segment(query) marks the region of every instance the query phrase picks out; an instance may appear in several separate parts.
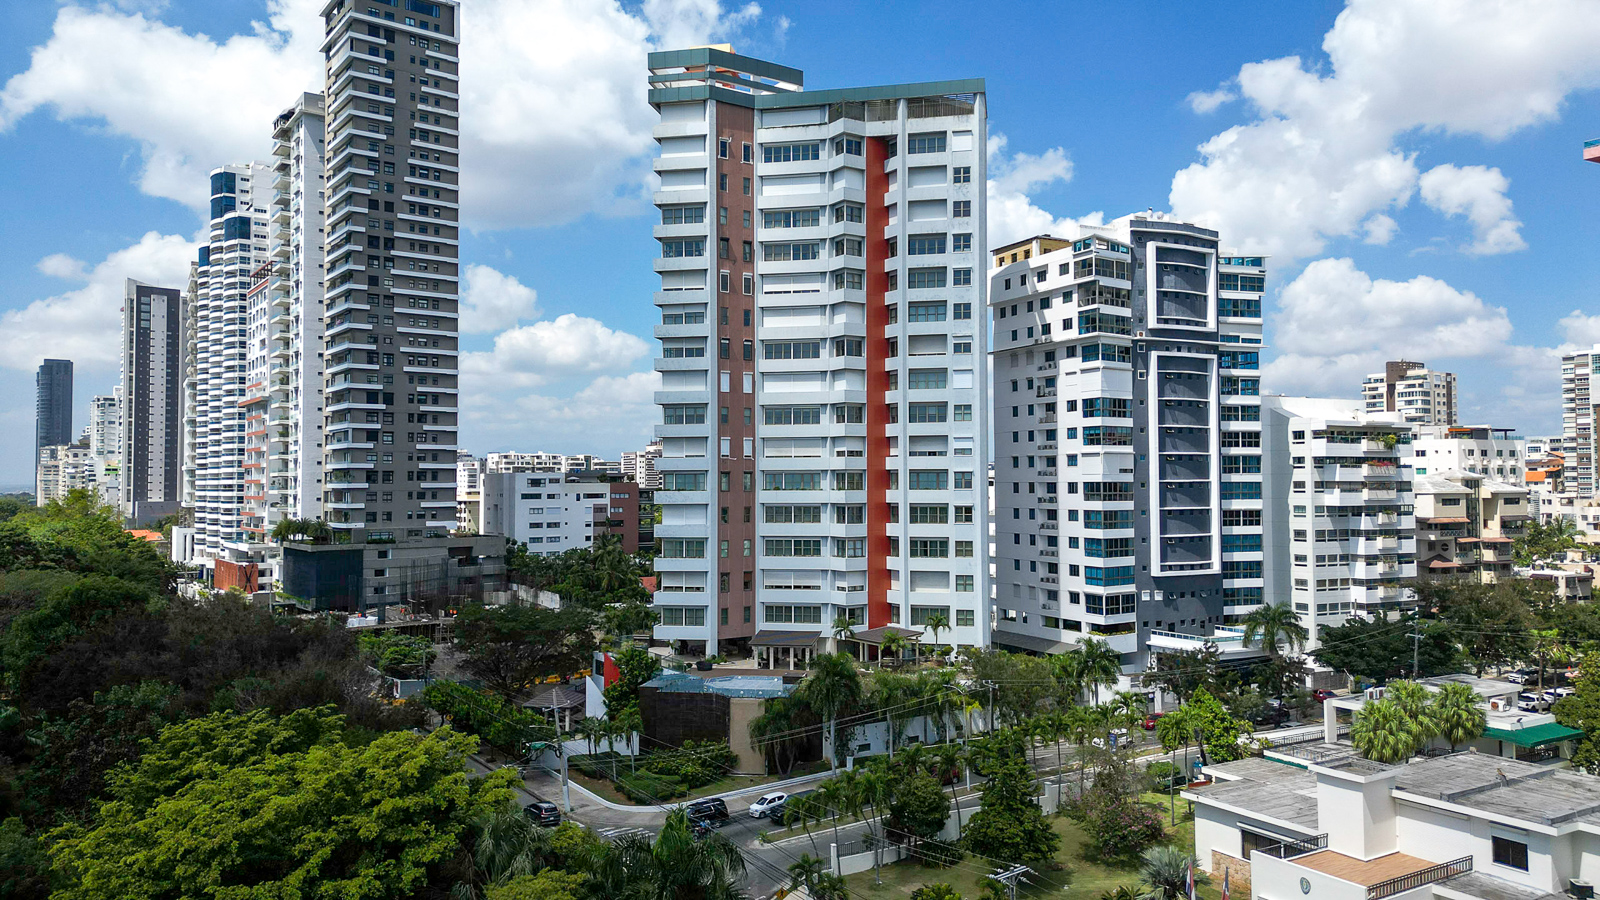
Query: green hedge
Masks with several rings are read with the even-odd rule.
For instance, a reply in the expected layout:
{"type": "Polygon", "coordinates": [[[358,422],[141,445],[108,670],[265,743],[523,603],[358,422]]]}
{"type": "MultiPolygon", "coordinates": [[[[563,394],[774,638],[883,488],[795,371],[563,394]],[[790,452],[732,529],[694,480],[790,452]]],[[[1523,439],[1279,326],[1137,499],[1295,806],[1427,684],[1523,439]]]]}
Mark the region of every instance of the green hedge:
{"type": "Polygon", "coordinates": [[[686,795],[689,790],[683,783],[669,776],[664,776],[648,771],[639,771],[633,774],[619,771],[619,777],[616,783],[618,790],[635,803],[657,803],[686,795]]]}
{"type": "Polygon", "coordinates": [[[658,776],[669,777],[692,789],[714,782],[736,771],[737,758],[726,741],[700,741],[688,740],[679,748],[652,752],[643,759],[641,768],[658,776]]]}

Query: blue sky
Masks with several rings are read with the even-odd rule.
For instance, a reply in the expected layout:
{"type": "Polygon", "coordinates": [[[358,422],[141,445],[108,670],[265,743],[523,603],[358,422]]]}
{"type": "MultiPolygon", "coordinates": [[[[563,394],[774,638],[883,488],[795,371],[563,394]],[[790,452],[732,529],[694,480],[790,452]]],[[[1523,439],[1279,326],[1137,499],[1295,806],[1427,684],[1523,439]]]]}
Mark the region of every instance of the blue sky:
{"type": "MultiPolygon", "coordinates": [[[[973,18],[973,4],[679,0],[466,0],[463,81],[467,301],[480,325],[465,341],[463,447],[613,454],[643,445],[650,432],[652,289],[649,192],[650,111],[644,101],[644,52],[713,40],[805,70],[810,88],[979,76],[988,80],[991,142],[991,240],[999,241],[1155,206],[1214,225],[1237,250],[1272,254],[1266,390],[1354,397],[1360,375],[1401,354],[1460,372],[1464,418],[1541,433],[1559,430],[1559,349],[1600,341],[1594,223],[1600,167],[1581,162],[1581,141],[1599,136],[1600,6],[1580,0],[1363,0],[1293,3],[1010,3],[988,21],[973,18]]],[[[32,370],[44,355],[76,359],[80,426],[90,397],[114,384],[118,295],[125,276],[178,283],[192,254],[206,169],[266,154],[270,116],[318,80],[316,0],[126,0],[98,5],[19,0],[0,35],[0,145],[14,172],[0,187],[11,221],[0,254],[11,279],[0,301],[0,423],[18,439],[0,445],[0,484],[31,480],[32,370]]]]}

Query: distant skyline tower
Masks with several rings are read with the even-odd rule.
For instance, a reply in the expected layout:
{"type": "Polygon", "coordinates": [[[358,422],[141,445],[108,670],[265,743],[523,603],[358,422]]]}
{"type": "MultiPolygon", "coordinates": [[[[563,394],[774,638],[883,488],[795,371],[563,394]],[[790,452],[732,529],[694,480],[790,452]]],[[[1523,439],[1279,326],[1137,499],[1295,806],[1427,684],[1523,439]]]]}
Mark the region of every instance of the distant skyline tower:
{"type": "Polygon", "coordinates": [[[45,359],[39,367],[36,377],[36,450],[46,446],[70,444],[72,439],[73,361],[60,359],[45,359]]]}
{"type": "Polygon", "coordinates": [[[128,279],[123,309],[122,364],[123,403],[121,512],[137,524],[175,512],[179,502],[180,444],[183,339],[180,289],[159,287],[128,279]]]}

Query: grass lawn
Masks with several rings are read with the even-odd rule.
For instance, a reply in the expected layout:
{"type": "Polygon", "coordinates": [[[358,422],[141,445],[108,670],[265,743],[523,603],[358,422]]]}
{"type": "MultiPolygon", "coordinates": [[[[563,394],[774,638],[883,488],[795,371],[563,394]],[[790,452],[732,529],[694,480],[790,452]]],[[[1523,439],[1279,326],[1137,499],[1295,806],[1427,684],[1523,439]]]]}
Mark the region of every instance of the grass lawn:
{"type": "MultiPolygon", "coordinates": [[[[1087,847],[1087,838],[1078,823],[1063,815],[1052,819],[1052,825],[1062,837],[1061,848],[1055,859],[1061,870],[1041,869],[1040,876],[1018,891],[1019,897],[1041,898],[1069,892],[1072,897],[1096,900],[1103,893],[1124,885],[1137,888],[1139,880],[1136,864],[1108,864],[1087,847]]],[[[985,860],[968,855],[959,865],[948,869],[925,868],[910,861],[882,867],[882,885],[877,884],[871,870],[846,878],[852,896],[877,900],[903,900],[924,883],[947,882],[966,900],[975,900],[983,896],[985,876],[996,867],[985,860]]],[[[1167,829],[1174,844],[1193,848],[1193,818],[1181,798],[1178,802],[1178,824],[1167,829]]],[[[1143,799],[1159,809],[1165,822],[1170,822],[1167,796],[1148,793],[1143,799]]],[[[1196,893],[1201,900],[1220,900],[1220,884],[1198,884],[1196,893]]]]}
{"type": "MultiPolygon", "coordinates": [[[[797,764],[791,772],[785,775],[747,776],[733,776],[720,779],[692,790],[686,795],[662,802],[675,804],[702,797],[753,787],[802,776],[825,770],[828,764],[824,762],[797,764]]],[[[649,803],[636,803],[617,790],[615,784],[609,779],[593,779],[572,767],[569,771],[569,779],[603,798],[616,803],[648,807],[656,805],[649,803]]],[[[624,777],[628,774],[628,765],[624,762],[619,766],[618,773],[624,777]]]]}

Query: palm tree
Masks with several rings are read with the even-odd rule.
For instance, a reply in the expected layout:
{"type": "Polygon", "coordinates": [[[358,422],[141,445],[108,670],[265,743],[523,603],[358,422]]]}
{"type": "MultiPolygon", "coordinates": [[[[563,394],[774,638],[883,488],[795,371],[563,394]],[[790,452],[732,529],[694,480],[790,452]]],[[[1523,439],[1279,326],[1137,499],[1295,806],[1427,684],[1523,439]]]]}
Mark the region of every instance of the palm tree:
{"type": "Polygon", "coordinates": [[[890,792],[889,782],[885,774],[874,769],[867,769],[858,776],[857,798],[869,819],[868,827],[875,831],[874,854],[875,882],[881,885],[881,847],[884,841],[882,832],[883,822],[881,818],[877,821],[875,830],[870,819],[874,811],[887,800],[890,792]]]}
{"type": "Polygon", "coordinates": [[[889,632],[883,637],[880,647],[880,662],[887,656],[898,661],[903,658],[903,652],[907,645],[907,641],[905,637],[897,632],[889,632]]]}
{"type": "Polygon", "coordinates": [[[938,771],[938,775],[941,781],[947,775],[952,774],[956,776],[951,783],[951,795],[956,807],[958,824],[960,820],[960,812],[959,799],[956,788],[956,782],[960,780],[960,772],[966,760],[966,754],[962,745],[946,743],[933,748],[933,754],[938,771]]]}
{"type": "Polygon", "coordinates": [[[789,888],[792,893],[804,888],[808,896],[813,896],[816,883],[818,879],[824,872],[826,864],[824,860],[802,853],[798,860],[788,867],[788,871],[791,877],[789,888]]]}
{"type": "Polygon", "coordinates": [[[854,770],[842,770],[822,784],[818,791],[823,803],[832,814],[835,844],[842,844],[839,833],[839,819],[859,806],[856,797],[858,790],[858,776],[854,770]]]}
{"type": "Polygon", "coordinates": [[[853,637],[854,633],[852,620],[841,612],[833,622],[831,632],[835,642],[836,650],[841,651],[840,643],[853,637]]]}
{"type": "Polygon", "coordinates": [[[485,890],[517,877],[535,874],[556,862],[550,836],[550,830],[536,826],[516,806],[508,805],[478,816],[471,825],[473,835],[471,856],[466,877],[452,888],[451,896],[460,900],[481,900],[485,890]]]}
{"type": "Polygon", "coordinates": [[[1449,742],[1453,751],[1458,744],[1470,741],[1482,735],[1486,726],[1486,711],[1481,707],[1482,698],[1467,685],[1455,683],[1446,683],[1434,694],[1431,713],[1438,735],[1449,742]]]}
{"type": "Polygon", "coordinates": [[[1280,645],[1286,644],[1292,652],[1298,652],[1304,647],[1309,635],[1307,630],[1290,604],[1284,603],[1269,603],[1252,611],[1244,617],[1243,645],[1256,645],[1275,658],[1280,652],[1280,645]]]}
{"type": "Polygon", "coordinates": [[[630,740],[630,747],[632,751],[629,755],[631,772],[636,772],[636,765],[637,753],[639,749],[637,740],[632,737],[641,733],[643,728],[642,715],[637,704],[626,707],[615,718],[620,735],[630,740]]]}
{"type": "Polygon", "coordinates": [[[1553,662],[1559,663],[1566,658],[1566,651],[1560,640],[1560,633],[1554,629],[1534,629],[1529,632],[1532,642],[1532,654],[1538,665],[1538,691],[1543,694],[1543,680],[1546,667],[1553,662]]]}
{"type": "Polygon", "coordinates": [[[1114,685],[1121,674],[1120,654],[1113,650],[1108,642],[1091,638],[1085,640],[1079,651],[1078,667],[1085,686],[1093,688],[1095,704],[1099,704],[1099,692],[1101,687],[1114,685]]]}
{"type": "Polygon", "coordinates": [[[1068,652],[1050,657],[1054,676],[1057,682],[1061,700],[1068,704],[1076,704],[1080,702],[1085,689],[1081,668],[1082,656],[1081,649],[1075,649],[1068,652]]]}
{"type": "Polygon", "coordinates": [[[581,720],[573,727],[573,733],[581,739],[585,740],[588,746],[590,756],[596,755],[599,742],[605,738],[606,732],[606,726],[603,719],[590,716],[581,720]]]}
{"type": "Polygon", "coordinates": [[[937,612],[928,615],[924,622],[924,628],[933,635],[933,641],[936,646],[939,642],[938,637],[941,632],[948,632],[951,627],[947,616],[937,612]]]}
{"type": "Polygon", "coordinates": [[[1389,683],[1385,691],[1385,698],[1395,703],[1413,724],[1420,743],[1424,745],[1439,733],[1433,715],[1432,692],[1418,682],[1407,680],[1397,680],[1389,683]]]}
{"type": "Polygon", "coordinates": [[[1196,883],[1202,883],[1208,879],[1200,869],[1197,858],[1187,850],[1169,845],[1160,845],[1147,849],[1141,856],[1140,873],[1144,883],[1150,888],[1150,896],[1156,900],[1176,900],[1187,895],[1187,882],[1192,871],[1196,883]]]}
{"type": "Polygon", "coordinates": [[[653,845],[648,837],[636,833],[617,839],[595,868],[595,895],[605,897],[634,897],[643,900],[747,900],[741,885],[745,879],[745,864],[739,849],[722,835],[713,833],[697,841],[691,833],[685,811],[677,810],[670,813],[653,845]]]}
{"type": "Polygon", "coordinates": [[[922,744],[912,744],[902,749],[898,763],[904,772],[911,773],[920,773],[928,764],[928,749],[922,744]]]}
{"type": "Polygon", "coordinates": [[[828,722],[828,756],[833,767],[837,768],[839,744],[836,721],[840,715],[850,713],[862,707],[866,697],[866,690],[854,659],[847,654],[840,652],[816,657],[811,664],[811,671],[797,692],[816,714],[828,722]]]}
{"type": "Polygon", "coordinates": [[[1354,715],[1350,735],[1352,744],[1367,759],[1387,763],[1401,762],[1411,757],[1421,744],[1420,735],[1416,725],[1398,703],[1385,698],[1365,703],[1354,715]]]}

